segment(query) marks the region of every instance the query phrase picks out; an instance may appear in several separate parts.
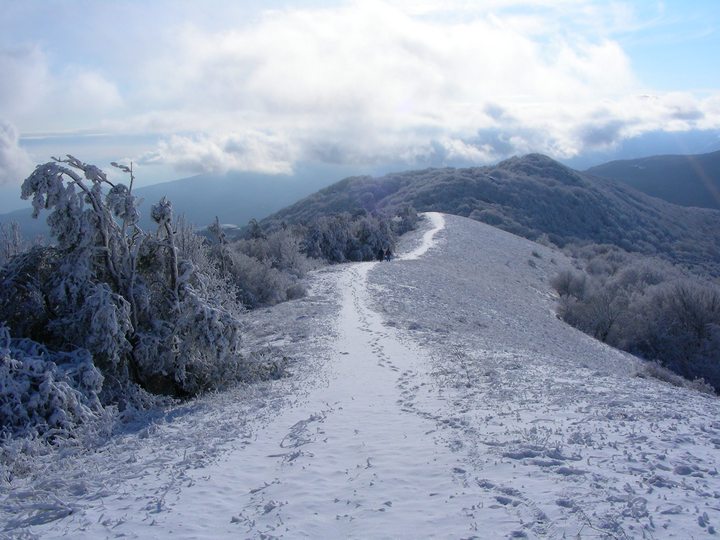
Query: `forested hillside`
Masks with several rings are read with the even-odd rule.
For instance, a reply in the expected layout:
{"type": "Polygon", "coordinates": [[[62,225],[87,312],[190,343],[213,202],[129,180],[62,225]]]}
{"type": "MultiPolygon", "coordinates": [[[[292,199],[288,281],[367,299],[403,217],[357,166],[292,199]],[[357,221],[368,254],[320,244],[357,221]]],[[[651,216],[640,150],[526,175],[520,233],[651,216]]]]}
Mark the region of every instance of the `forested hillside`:
{"type": "Polygon", "coordinates": [[[532,154],[518,158],[512,158],[493,166],[458,169],[453,168],[431,169],[389,174],[380,178],[354,177],[345,179],[271,216],[264,223],[303,222],[323,213],[362,210],[392,212],[410,205],[419,211],[438,211],[472,218],[534,240],[548,239],[557,245],[599,243],[613,244],[625,250],[658,256],[690,268],[697,272],[720,276],[720,211],[681,207],[648,196],[628,186],[573,170],[543,155],[532,154]]]}
{"type": "Polygon", "coordinates": [[[634,159],[613,161],[587,169],[588,173],[624,183],[642,192],[678,205],[720,209],[720,151],[710,153],[694,155],[663,155],[634,159]]]}

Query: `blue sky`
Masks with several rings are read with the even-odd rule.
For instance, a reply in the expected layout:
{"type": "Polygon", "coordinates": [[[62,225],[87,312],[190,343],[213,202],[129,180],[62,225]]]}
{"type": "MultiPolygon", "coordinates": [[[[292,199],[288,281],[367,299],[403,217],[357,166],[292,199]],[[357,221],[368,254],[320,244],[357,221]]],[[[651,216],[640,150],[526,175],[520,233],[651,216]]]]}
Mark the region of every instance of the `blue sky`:
{"type": "Polygon", "coordinates": [[[714,0],[621,2],[557,0],[421,0],[307,1],[303,2],[147,1],[0,0],[0,205],[0,212],[19,206],[14,193],[35,164],[66,152],[105,167],[110,160],[134,161],[141,183],[167,180],[200,172],[252,171],[290,174],[299,163],[321,163],[361,169],[408,168],[430,164],[484,164],[515,154],[542,152],[571,163],[591,155],[605,156],[634,141],[707,133],[711,144],[720,132],[720,69],[716,68],[720,41],[720,2],[714,0]]]}

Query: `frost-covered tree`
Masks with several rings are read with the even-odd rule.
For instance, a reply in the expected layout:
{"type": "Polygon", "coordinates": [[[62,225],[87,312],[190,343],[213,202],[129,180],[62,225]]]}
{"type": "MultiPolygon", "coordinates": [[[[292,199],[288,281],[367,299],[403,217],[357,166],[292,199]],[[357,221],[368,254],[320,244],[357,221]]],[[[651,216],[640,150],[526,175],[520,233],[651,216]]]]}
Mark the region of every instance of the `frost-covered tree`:
{"type": "Polygon", "coordinates": [[[25,242],[22,237],[19,224],[13,220],[13,222],[0,224],[0,267],[6,263],[13,257],[21,253],[25,248],[25,242]]]}
{"type": "Polygon", "coordinates": [[[132,193],[134,174],[130,167],[113,164],[129,176],[129,185],[112,182],[104,172],[71,156],[38,166],[22,185],[22,198],[31,198],[35,217],[46,210],[55,246],[35,248],[13,259],[0,273],[3,286],[0,296],[0,320],[6,321],[13,336],[31,339],[59,351],[86,350],[105,377],[104,399],[111,401],[121,395],[123,385],[135,383],[151,391],[179,395],[191,394],[226,383],[242,367],[238,352],[240,337],[237,315],[240,309],[228,284],[218,278],[215,263],[202,253],[205,249],[173,218],[171,202],[163,199],[152,207],[152,217],[158,228],[153,234],[139,228],[138,201],[132,193]]]}

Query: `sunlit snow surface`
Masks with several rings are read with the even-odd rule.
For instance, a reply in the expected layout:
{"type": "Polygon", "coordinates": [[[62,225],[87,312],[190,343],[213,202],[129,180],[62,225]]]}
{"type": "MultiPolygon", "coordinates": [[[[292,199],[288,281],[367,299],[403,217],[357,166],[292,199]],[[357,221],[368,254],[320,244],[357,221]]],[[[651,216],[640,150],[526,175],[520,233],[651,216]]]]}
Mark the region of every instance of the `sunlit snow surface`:
{"type": "Polygon", "coordinates": [[[720,453],[720,406],[715,398],[636,376],[638,362],[568,327],[556,318],[548,278],[571,263],[557,252],[484,225],[458,217],[430,214],[421,229],[409,235],[399,258],[391,262],[342,265],[315,274],[309,297],[248,315],[247,348],[269,345],[294,360],[291,378],[202,398],[145,421],[94,451],[47,457],[27,481],[17,480],[1,498],[4,535],[27,533],[44,537],[97,538],[122,536],[148,538],[419,538],[577,538],[700,538],[711,534],[720,523],[720,482],[716,469],[720,453]]]}

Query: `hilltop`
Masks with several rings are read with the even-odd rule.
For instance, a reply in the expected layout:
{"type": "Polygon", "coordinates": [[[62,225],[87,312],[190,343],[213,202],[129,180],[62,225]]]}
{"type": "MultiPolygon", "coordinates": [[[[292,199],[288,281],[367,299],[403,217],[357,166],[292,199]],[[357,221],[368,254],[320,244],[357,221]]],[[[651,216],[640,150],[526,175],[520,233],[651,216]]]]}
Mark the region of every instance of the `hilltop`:
{"type": "Polygon", "coordinates": [[[437,211],[471,218],[533,240],[547,239],[561,247],[571,243],[607,243],[632,251],[659,256],[701,272],[720,276],[720,212],[708,209],[689,209],[648,196],[626,185],[571,169],[543,155],[531,154],[523,157],[512,158],[490,167],[428,169],[389,174],[381,177],[351,177],[330,186],[272,215],[263,222],[268,225],[283,222],[303,222],[328,212],[380,211],[392,214],[408,204],[419,211],[437,211]]]}

